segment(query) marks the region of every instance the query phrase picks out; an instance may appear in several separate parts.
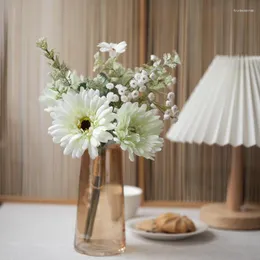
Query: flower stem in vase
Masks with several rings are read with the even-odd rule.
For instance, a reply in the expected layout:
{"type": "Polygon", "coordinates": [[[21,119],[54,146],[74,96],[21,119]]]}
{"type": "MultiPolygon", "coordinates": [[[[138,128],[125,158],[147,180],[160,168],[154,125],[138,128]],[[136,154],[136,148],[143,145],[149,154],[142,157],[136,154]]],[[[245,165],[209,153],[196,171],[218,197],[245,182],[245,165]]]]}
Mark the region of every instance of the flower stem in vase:
{"type": "Polygon", "coordinates": [[[90,200],[88,213],[86,221],[85,234],[85,238],[88,242],[91,238],[92,234],[96,216],[99,200],[100,195],[100,191],[102,187],[103,179],[102,173],[103,173],[102,169],[104,168],[104,161],[105,153],[103,153],[97,157],[93,162],[93,170],[91,190],[92,195],[90,200]]]}

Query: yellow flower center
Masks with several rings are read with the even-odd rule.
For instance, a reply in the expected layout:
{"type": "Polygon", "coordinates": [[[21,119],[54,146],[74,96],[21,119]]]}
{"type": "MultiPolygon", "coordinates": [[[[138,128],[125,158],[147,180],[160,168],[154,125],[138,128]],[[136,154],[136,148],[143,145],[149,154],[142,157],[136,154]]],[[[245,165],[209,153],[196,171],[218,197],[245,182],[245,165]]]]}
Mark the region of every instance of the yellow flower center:
{"type": "Polygon", "coordinates": [[[89,129],[91,126],[91,122],[89,118],[87,117],[83,117],[85,118],[80,119],[77,125],[79,129],[82,129],[84,131],[90,130],[89,129]]]}

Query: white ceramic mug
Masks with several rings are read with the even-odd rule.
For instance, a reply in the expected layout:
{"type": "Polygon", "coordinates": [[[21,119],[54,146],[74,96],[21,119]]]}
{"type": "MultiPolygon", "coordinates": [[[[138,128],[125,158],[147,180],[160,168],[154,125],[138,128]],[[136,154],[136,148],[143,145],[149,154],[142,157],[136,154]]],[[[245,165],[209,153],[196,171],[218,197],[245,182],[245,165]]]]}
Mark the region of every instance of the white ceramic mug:
{"type": "Polygon", "coordinates": [[[137,210],[140,205],[141,201],[142,193],[143,193],[142,189],[139,188],[134,186],[129,186],[125,185],[124,187],[124,191],[125,209],[125,220],[126,220],[135,216],[137,210]]]}

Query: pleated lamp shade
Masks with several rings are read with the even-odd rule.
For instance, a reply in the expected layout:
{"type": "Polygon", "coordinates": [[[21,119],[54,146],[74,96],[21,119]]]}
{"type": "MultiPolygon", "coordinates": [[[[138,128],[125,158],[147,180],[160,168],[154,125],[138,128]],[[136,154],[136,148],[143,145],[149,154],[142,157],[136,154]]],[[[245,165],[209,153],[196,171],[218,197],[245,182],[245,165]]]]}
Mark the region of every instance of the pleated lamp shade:
{"type": "Polygon", "coordinates": [[[213,227],[224,229],[234,229],[241,230],[260,229],[260,206],[254,205],[244,205],[244,182],[243,163],[242,146],[250,147],[255,145],[260,146],[260,57],[256,56],[216,56],[181,111],[178,122],[170,128],[166,135],[168,139],[176,142],[216,144],[223,146],[228,144],[234,147],[232,149],[231,171],[228,183],[226,203],[216,203],[203,206],[201,210],[201,219],[213,227]]]}
{"type": "Polygon", "coordinates": [[[255,145],[260,146],[260,57],[256,56],[216,56],[194,90],[181,112],[177,123],[171,127],[167,134],[167,138],[173,141],[179,142],[198,143],[217,144],[222,146],[229,144],[233,146],[243,145],[247,147],[255,145]]]}

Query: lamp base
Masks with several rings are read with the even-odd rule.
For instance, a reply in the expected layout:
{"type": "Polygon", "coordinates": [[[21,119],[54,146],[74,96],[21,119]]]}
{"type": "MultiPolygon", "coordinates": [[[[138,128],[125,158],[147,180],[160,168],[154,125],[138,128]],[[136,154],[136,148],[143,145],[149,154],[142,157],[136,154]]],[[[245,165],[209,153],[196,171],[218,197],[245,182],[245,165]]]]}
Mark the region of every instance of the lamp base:
{"type": "Polygon", "coordinates": [[[226,204],[222,203],[215,203],[213,204],[209,204],[202,207],[200,212],[200,216],[201,220],[208,224],[211,228],[212,227],[220,229],[235,230],[251,230],[260,229],[260,205],[247,204],[243,206],[241,211],[236,212],[232,211],[227,208],[226,204]]]}

